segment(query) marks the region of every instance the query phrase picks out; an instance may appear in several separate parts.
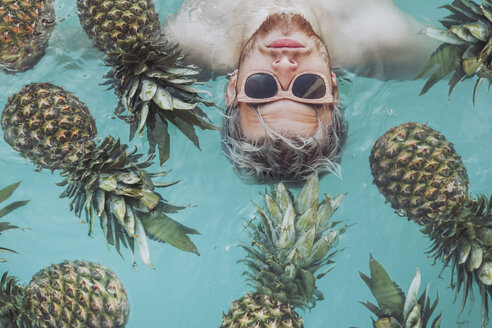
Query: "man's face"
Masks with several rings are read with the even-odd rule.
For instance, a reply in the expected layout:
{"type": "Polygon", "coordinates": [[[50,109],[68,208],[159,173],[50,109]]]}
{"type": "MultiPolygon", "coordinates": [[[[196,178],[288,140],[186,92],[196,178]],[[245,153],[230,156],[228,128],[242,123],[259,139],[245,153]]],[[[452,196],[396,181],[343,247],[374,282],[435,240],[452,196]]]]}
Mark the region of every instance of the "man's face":
{"type": "MultiPolygon", "coordinates": [[[[283,91],[288,89],[294,76],[303,72],[316,72],[326,76],[328,81],[327,92],[336,94],[336,78],[330,70],[327,50],[308,22],[302,16],[296,15],[276,14],[269,17],[246,44],[241,55],[239,70],[232,75],[226,94],[226,104],[231,106],[247,74],[253,71],[263,71],[269,73],[277,78],[283,91]]],[[[265,135],[265,129],[261,124],[257,114],[259,114],[266,126],[283,135],[292,137],[297,136],[309,137],[313,135],[318,127],[318,119],[324,124],[329,124],[332,111],[332,104],[307,104],[288,99],[282,99],[276,101],[260,104],[253,104],[239,103],[241,129],[245,137],[250,140],[261,140],[265,135]]]]}

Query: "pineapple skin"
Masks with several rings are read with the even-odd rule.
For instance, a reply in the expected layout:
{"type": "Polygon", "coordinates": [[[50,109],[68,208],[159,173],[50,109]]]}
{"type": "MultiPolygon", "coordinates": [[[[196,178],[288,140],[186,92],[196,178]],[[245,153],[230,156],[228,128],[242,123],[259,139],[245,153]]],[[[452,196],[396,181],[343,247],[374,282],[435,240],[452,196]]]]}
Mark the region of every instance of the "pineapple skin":
{"type": "Polygon", "coordinates": [[[128,300],[125,289],[118,277],[108,268],[92,262],[78,260],[76,261],[68,261],[45,268],[36,273],[29,284],[25,287],[27,309],[23,315],[23,322],[27,327],[44,328],[76,327],[105,328],[113,328],[124,327],[127,323],[130,311],[128,300]]]}
{"type": "Polygon", "coordinates": [[[374,143],[369,160],[374,183],[395,210],[420,224],[424,224],[447,212],[454,205],[467,198],[469,185],[466,169],[460,157],[455,151],[452,144],[440,133],[425,125],[414,122],[409,122],[390,129],[374,143]]]}
{"type": "Polygon", "coordinates": [[[61,169],[67,166],[77,165],[79,149],[86,148],[93,144],[97,132],[95,122],[88,109],[76,96],[62,88],[49,83],[30,83],[17,93],[9,97],[1,118],[1,122],[5,141],[9,144],[24,157],[28,158],[40,168],[46,168],[52,170],[61,169]]]}
{"type": "Polygon", "coordinates": [[[249,293],[238,300],[233,301],[227,314],[223,314],[223,320],[221,328],[247,328],[251,327],[258,328],[304,328],[302,319],[292,307],[269,296],[256,293],[249,293]]]}
{"type": "Polygon", "coordinates": [[[55,25],[55,16],[53,0],[2,0],[0,4],[0,68],[7,73],[23,72],[33,67],[43,56],[48,45],[49,38],[55,25]]]}
{"type": "Polygon", "coordinates": [[[93,42],[95,47],[104,52],[109,52],[117,50],[121,41],[138,38],[147,39],[152,37],[160,31],[160,25],[156,11],[152,0],[77,0],[78,13],[82,27],[89,37],[93,42]]]}

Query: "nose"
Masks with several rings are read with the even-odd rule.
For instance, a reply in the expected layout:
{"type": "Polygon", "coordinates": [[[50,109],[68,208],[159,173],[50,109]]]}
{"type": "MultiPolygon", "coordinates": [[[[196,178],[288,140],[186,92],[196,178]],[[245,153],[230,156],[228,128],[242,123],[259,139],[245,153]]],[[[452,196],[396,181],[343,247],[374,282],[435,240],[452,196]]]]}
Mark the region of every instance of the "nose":
{"type": "Polygon", "coordinates": [[[290,83],[292,77],[298,69],[298,63],[296,59],[292,56],[286,55],[281,55],[273,60],[272,64],[272,68],[278,78],[283,90],[287,89],[290,83]]]}

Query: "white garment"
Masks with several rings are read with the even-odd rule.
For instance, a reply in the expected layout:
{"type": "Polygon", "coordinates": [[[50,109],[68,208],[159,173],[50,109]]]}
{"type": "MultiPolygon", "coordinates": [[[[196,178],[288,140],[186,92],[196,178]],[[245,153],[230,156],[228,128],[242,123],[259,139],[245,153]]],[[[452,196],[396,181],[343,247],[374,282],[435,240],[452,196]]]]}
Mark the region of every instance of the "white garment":
{"type": "Polygon", "coordinates": [[[230,72],[236,68],[241,48],[269,14],[276,12],[289,12],[301,14],[310,22],[314,30],[328,47],[332,60],[332,64],[366,75],[376,76],[382,78],[413,77],[436,47],[436,43],[419,33],[423,27],[411,17],[397,8],[391,0],[228,0],[185,0],[176,16],[167,19],[165,30],[171,41],[180,43],[188,57],[188,61],[208,69],[223,73],[230,72]]]}

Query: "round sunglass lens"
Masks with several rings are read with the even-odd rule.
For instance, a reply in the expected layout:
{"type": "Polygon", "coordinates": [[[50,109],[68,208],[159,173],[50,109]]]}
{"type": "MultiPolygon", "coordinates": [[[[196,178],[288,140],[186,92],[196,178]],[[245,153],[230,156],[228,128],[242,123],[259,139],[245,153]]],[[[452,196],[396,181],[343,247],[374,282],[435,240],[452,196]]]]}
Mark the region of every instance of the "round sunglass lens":
{"type": "Polygon", "coordinates": [[[320,76],[312,74],[305,74],[298,77],[294,82],[292,89],[292,93],[297,97],[304,99],[318,99],[324,97],[326,93],[326,86],[323,79],[320,76]]]}
{"type": "Polygon", "coordinates": [[[248,97],[258,99],[270,98],[276,95],[278,90],[277,84],[274,78],[270,75],[261,73],[257,73],[250,76],[247,80],[245,86],[245,93],[248,97]]]}

